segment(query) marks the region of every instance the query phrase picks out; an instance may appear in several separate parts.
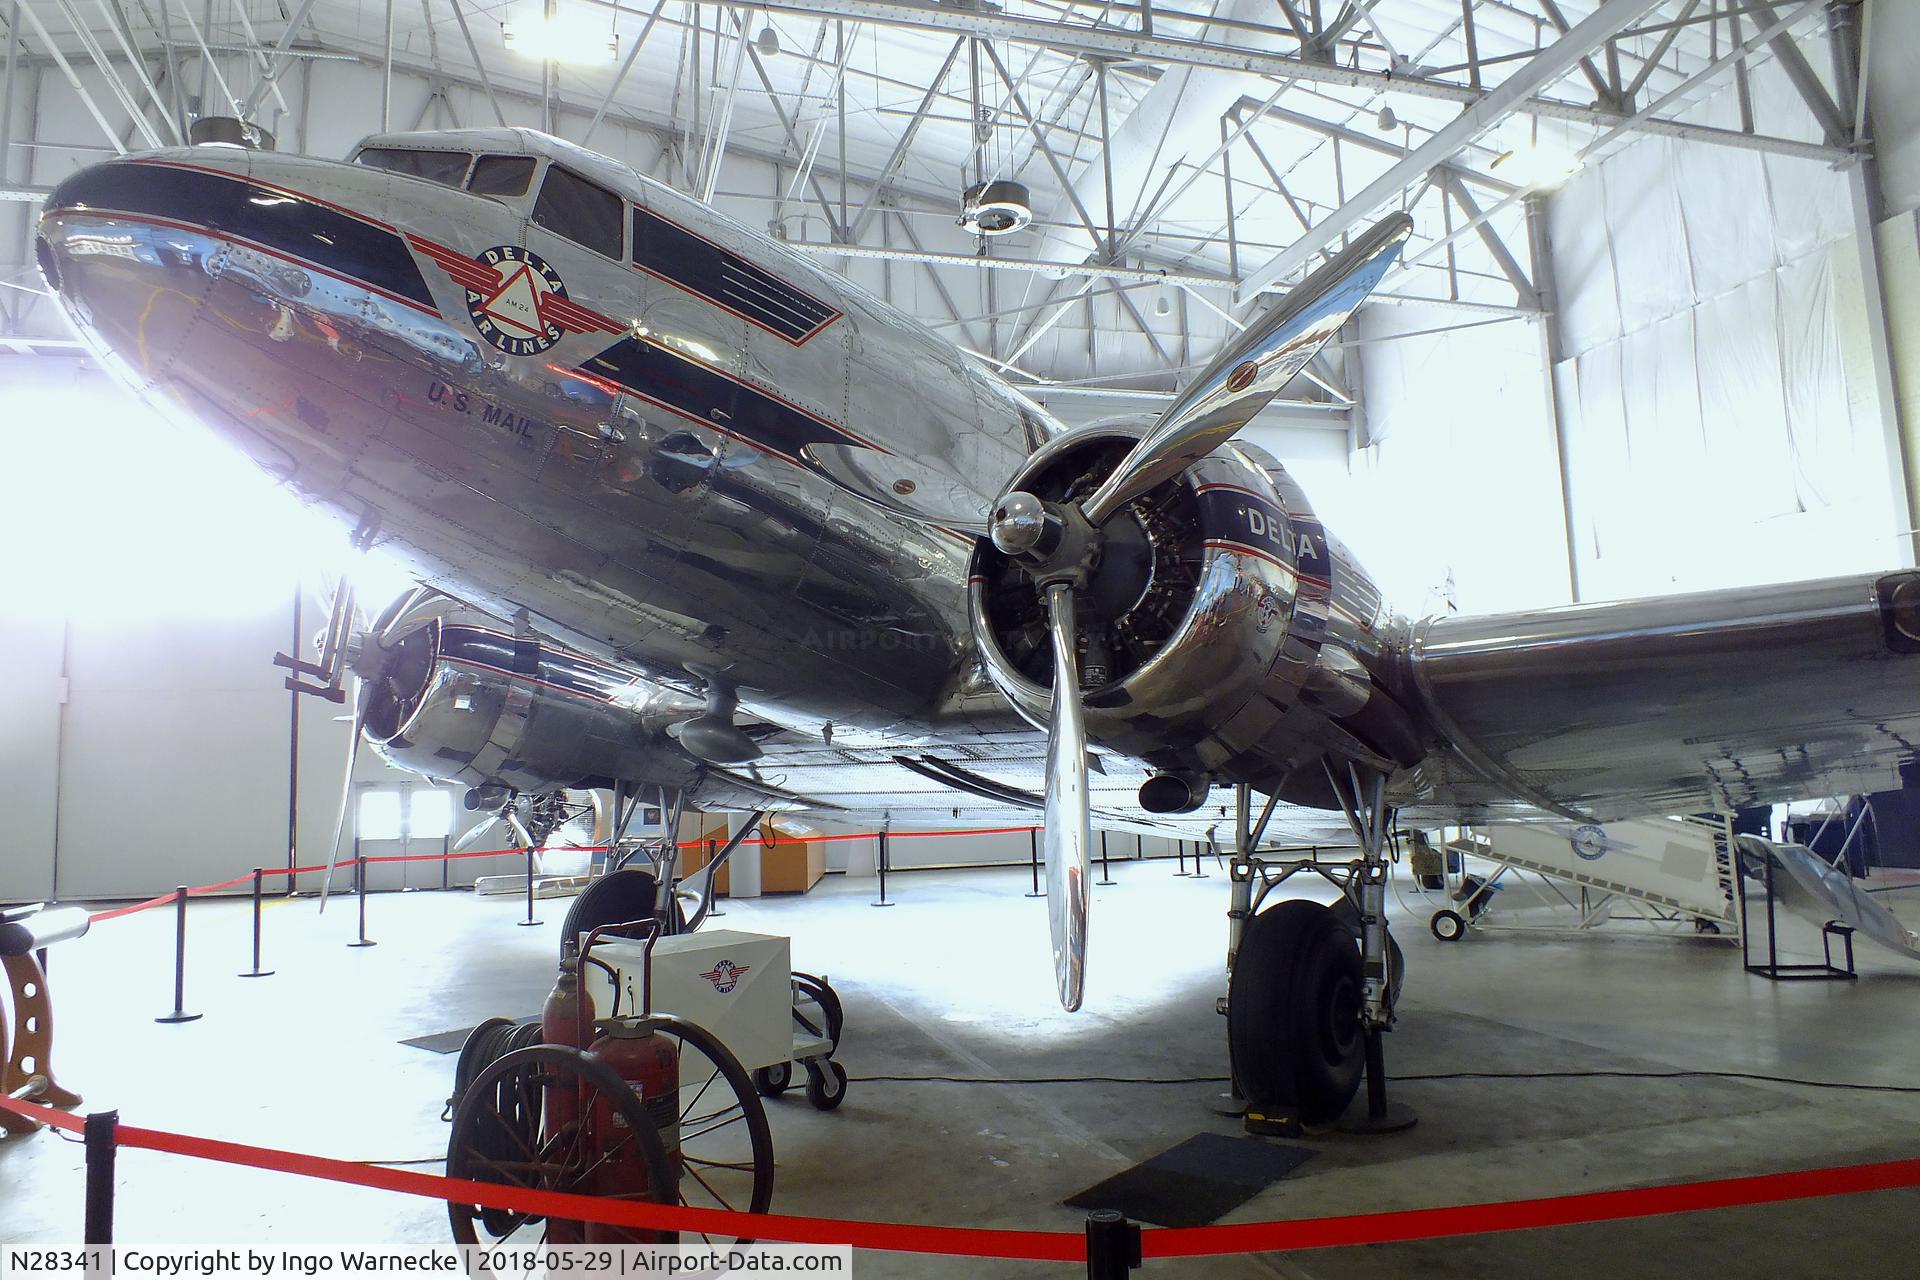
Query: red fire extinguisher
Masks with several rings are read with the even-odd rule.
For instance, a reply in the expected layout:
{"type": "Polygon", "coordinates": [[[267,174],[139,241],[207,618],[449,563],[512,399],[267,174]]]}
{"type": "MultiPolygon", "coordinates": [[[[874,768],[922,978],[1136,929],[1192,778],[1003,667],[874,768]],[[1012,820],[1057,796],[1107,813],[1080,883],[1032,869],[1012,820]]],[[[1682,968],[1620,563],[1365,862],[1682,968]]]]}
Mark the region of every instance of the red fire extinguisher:
{"type": "MultiPolygon", "coordinates": [[[[542,1039],[544,1043],[582,1048],[591,1037],[594,1013],[592,997],[579,981],[579,961],[577,947],[569,944],[563,951],[556,983],[547,997],[542,1012],[542,1039]]],[[[546,1143],[564,1151],[568,1144],[554,1142],[582,1124],[581,1105],[577,1082],[563,1074],[547,1084],[542,1101],[541,1131],[546,1143]]],[[[583,1243],[585,1224],[575,1220],[551,1219],[548,1225],[547,1241],[556,1245],[583,1243]]]]}
{"type": "MultiPolygon", "coordinates": [[[[624,1119],[604,1096],[596,1096],[589,1120],[588,1146],[601,1163],[591,1193],[604,1196],[675,1204],[681,1167],[679,1147],[679,1068],[677,1051],[669,1038],[656,1032],[652,1018],[613,1018],[588,1050],[630,1085],[653,1121],[666,1152],[672,1185],[662,1195],[652,1185],[647,1164],[624,1119]]],[[[586,1223],[585,1242],[595,1244],[672,1243],[677,1234],[586,1223]]]]}

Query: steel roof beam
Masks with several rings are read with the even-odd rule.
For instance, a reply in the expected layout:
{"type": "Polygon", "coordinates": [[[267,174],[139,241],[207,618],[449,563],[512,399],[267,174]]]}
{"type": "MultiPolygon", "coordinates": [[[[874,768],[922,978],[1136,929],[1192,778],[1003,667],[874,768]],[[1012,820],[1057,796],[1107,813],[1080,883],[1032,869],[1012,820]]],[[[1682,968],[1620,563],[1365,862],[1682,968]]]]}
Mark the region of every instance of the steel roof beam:
{"type": "Polygon", "coordinates": [[[1561,78],[1586,53],[1657,6],[1662,0],[1607,0],[1581,22],[1412,151],[1299,240],[1249,276],[1242,284],[1239,297],[1243,301],[1289,278],[1383,204],[1500,121],[1535,92],[1561,78]]]}
{"type": "MultiPolygon", "coordinates": [[[[1304,59],[1295,55],[1196,39],[1029,18],[943,4],[933,0],[766,0],[763,9],[814,15],[840,15],[890,27],[968,33],[1011,42],[1035,44],[1078,55],[1201,66],[1363,89],[1375,93],[1395,93],[1472,105],[1488,96],[1467,85],[1433,78],[1410,70],[1372,70],[1304,59]]],[[[1850,149],[1653,118],[1634,120],[1637,131],[1831,161],[1846,159],[1850,149]]],[[[1509,106],[1510,111],[1610,128],[1632,117],[1621,111],[1536,96],[1546,81],[1509,106]]],[[[1189,22],[1205,22],[1199,15],[1180,15],[1189,22]]],[[[1605,41],[1598,41],[1582,50],[1583,55],[1605,41]]]]}

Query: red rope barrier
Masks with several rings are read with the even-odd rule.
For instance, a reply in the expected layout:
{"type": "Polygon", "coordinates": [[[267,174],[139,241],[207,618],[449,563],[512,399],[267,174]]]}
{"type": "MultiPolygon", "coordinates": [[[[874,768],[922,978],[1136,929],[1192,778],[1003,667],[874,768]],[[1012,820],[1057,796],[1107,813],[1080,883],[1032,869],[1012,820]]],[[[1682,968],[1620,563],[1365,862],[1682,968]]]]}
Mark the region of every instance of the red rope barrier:
{"type": "MultiPolygon", "coordinates": [[[[363,859],[369,865],[526,856],[522,848],[422,854],[369,856],[363,859]]],[[[1026,833],[1040,829],[1030,826],[983,829],[889,833],[891,839],[940,838],[1026,833]]],[[[878,839],[880,832],[796,837],[771,840],[754,838],[741,841],[739,847],[775,847],[782,844],[878,839]]],[[[172,892],[148,900],[91,914],[89,923],[101,923],[172,903],[176,895],[172,892]]],[[[357,860],[349,858],[333,862],[285,868],[263,868],[262,875],[292,877],[354,867],[357,860]]],[[[233,888],[251,882],[252,871],[228,880],[188,888],[190,898],[233,888]]],[[[565,852],[607,852],[608,846],[565,846],[565,852]]],[[[677,842],[678,849],[704,849],[709,841],[699,839],[677,842]]]]}
{"type": "MultiPolygon", "coordinates": [[[[1083,1233],[948,1227],[761,1214],[647,1204],[501,1186],[123,1125],[115,1132],[121,1145],[466,1204],[625,1227],[710,1233],[901,1252],[1064,1262],[1085,1261],[1083,1233]]],[[[1150,1229],[1142,1233],[1144,1257],[1191,1257],[1289,1251],[1423,1240],[1668,1215],[1920,1186],[1920,1158],[1506,1202],[1198,1228],[1150,1229]]],[[[67,1113],[0,1097],[0,1107],[32,1120],[79,1132],[83,1123],[67,1113]]]]}

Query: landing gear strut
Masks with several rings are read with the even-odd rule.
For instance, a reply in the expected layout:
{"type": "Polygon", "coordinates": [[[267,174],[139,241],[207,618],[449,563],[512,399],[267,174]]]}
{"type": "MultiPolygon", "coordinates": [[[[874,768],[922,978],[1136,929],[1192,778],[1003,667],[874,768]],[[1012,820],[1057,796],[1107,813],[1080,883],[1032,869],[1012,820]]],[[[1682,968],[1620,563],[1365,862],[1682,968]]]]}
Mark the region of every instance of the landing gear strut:
{"type": "Polygon", "coordinates": [[[1251,821],[1251,791],[1243,785],[1236,788],[1236,843],[1230,912],[1228,1035],[1236,1094],[1245,1098],[1248,1128],[1260,1132],[1296,1134],[1306,1127],[1334,1125],[1351,1132],[1392,1132],[1414,1124],[1413,1111],[1387,1099],[1382,1036],[1392,1026],[1402,959],[1385,923],[1387,840],[1392,821],[1384,799],[1385,777],[1347,765],[1342,772],[1328,764],[1329,780],[1360,846],[1358,856],[1338,863],[1318,856],[1266,860],[1256,852],[1276,804],[1269,796],[1257,822],[1251,821]],[[1273,889],[1303,870],[1318,874],[1339,890],[1343,901],[1334,908],[1295,898],[1261,910],[1273,889]],[[1365,1110],[1346,1115],[1363,1077],[1368,1084],[1365,1110]]]}

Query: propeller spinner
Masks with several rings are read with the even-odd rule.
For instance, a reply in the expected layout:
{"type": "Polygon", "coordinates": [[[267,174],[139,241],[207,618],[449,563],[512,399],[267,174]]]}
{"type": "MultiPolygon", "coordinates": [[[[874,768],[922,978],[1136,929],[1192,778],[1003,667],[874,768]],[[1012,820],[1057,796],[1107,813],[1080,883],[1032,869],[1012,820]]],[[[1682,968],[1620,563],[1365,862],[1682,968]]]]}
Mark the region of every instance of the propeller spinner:
{"type": "Polygon", "coordinates": [[[1048,737],[1044,848],[1055,973],[1061,1005],[1077,1011],[1083,1000],[1088,925],[1090,821],[1086,729],[1082,700],[1075,600],[1100,563],[1107,520],[1233,438],[1300,371],[1349,318],[1398,258],[1414,224],[1402,212],[1379,222],[1286,295],[1280,306],[1247,330],[1190,383],[1094,492],[1083,501],[1051,502],[1015,487],[996,501],[987,526],[992,545],[1024,570],[1044,602],[1052,657],[1053,685],[1048,737]]]}

